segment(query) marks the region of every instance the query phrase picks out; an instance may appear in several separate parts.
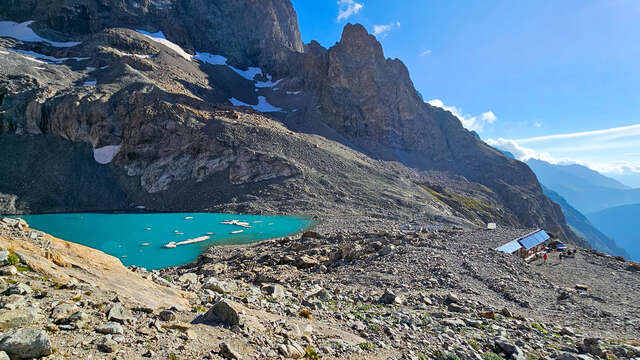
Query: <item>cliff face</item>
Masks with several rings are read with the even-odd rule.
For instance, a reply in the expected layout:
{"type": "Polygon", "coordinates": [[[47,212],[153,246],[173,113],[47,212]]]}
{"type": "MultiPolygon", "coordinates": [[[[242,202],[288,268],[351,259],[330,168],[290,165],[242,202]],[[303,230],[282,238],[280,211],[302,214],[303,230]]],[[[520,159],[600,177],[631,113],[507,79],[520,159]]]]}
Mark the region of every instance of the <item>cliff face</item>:
{"type": "Polygon", "coordinates": [[[458,119],[448,112],[425,103],[415,89],[405,66],[400,60],[385,59],[380,43],[361,26],[348,24],[345,28],[340,42],[327,50],[316,43],[308,44],[303,74],[306,86],[314,93],[317,110],[311,112],[311,116],[327,124],[377,158],[401,162],[408,167],[420,170],[437,170],[461,175],[471,181],[487,186],[505,207],[524,226],[544,226],[569,238],[574,238],[559,207],[544,196],[536,177],[525,164],[506,157],[483,142],[463,127],[458,119]]]}
{"type": "Polygon", "coordinates": [[[226,55],[231,62],[241,67],[253,65],[274,68],[288,56],[289,52],[302,52],[303,48],[295,11],[289,0],[161,0],[124,1],[119,0],[9,0],[0,3],[0,17],[20,22],[33,20],[36,28],[51,36],[71,36],[77,39],[82,39],[106,29],[121,27],[146,30],[152,32],[162,31],[165,35],[187,50],[195,50],[226,55]]]}
{"type": "MultiPolygon", "coordinates": [[[[452,114],[422,102],[402,61],[385,58],[380,43],[360,25],[347,25],[339,43],[327,50],[314,41],[303,48],[294,9],[288,0],[199,1],[195,0],[142,1],[90,0],[42,1],[28,0],[0,3],[0,18],[17,22],[35,20],[31,27],[42,36],[55,41],[80,41],[77,46],[64,48],[0,37],[4,65],[0,70],[0,132],[7,133],[0,146],[16,136],[49,134],[68,141],[91,144],[96,160],[113,150],[106,175],[99,182],[104,192],[118,194],[106,209],[142,204],[151,208],[210,209],[266,208],[257,201],[268,201],[267,209],[296,212],[307,207],[365,211],[401,219],[400,214],[418,214],[424,218],[479,223],[478,219],[436,198],[422,186],[430,182],[427,170],[481,184],[481,196],[511,215],[499,217],[512,225],[541,226],[574,240],[559,208],[545,197],[535,177],[526,165],[503,156],[468,132],[452,114]],[[206,52],[226,56],[226,63],[183,56],[174,48],[135,31],[160,32],[189,53],[206,52]],[[60,61],[43,61],[38,65],[17,50],[44,54],[60,61]],[[251,110],[236,111],[229,103],[270,113],[268,117],[251,110]],[[255,79],[239,69],[259,65],[255,79]]],[[[16,188],[25,172],[0,182],[0,193],[19,196],[12,203],[24,210],[61,210],[73,202],[75,209],[99,206],[88,201],[42,203],[34,208],[25,191],[16,188]]],[[[90,149],[76,148],[73,156],[90,156],[90,149]]],[[[74,174],[67,165],[60,175],[61,182],[74,174]]],[[[14,161],[20,162],[25,155],[15,154],[14,161]]],[[[47,164],[32,164],[38,168],[47,168],[47,164]]],[[[92,171],[88,163],[82,171],[92,171]]],[[[57,148],[48,142],[45,148],[57,148]]]]}

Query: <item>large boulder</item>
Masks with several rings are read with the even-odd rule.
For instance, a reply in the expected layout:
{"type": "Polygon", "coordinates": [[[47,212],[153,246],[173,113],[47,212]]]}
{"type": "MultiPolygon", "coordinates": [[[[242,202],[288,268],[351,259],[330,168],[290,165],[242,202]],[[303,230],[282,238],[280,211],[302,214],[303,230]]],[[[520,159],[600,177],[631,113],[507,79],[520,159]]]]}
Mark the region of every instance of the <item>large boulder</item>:
{"type": "Polygon", "coordinates": [[[221,323],[225,325],[231,326],[240,324],[242,321],[240,314],[242,310],[242,306],[241,305],[229,300],[223,299],[218,302],[211,307],[204,315],[204,321],[212,323],[221,323]]]}
{"type": "Polygon", "coordinates": [[[12,330],[0,336],[0,351],[6,352],[12,360],[19,359],[28,359],[44,357],[52,354],[52,346],[48,335],[44,330],[36,328],[24,328],[22,329],[12,330]]]}
{"type": "Polygon", "coordinates": [[[23,309],[7,310],[0,310],[0,331],[4,331],[10,329],[20,327],[25,327],[30,325],[35,322],[38,318],[43,317],[33,308],[21,308],[23,309]]]}

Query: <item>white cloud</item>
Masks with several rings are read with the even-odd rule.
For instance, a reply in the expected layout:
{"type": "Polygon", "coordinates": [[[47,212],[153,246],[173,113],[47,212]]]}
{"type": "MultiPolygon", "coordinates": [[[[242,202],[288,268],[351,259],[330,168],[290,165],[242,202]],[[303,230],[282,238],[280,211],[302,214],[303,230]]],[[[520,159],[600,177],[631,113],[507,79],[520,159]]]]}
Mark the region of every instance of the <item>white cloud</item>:
{"type": "Polygon", "coordinates": [[[339,8],[337,19],[338,21],[345,20],[352,16],[356,14],[363,9],[364,5],[362,3],[358,3],[353,0],[339,0],[337,3],[339,8]]]}
{"type": "Polygon", "coordinates": [[[486,140],[486,143],[492,146],[501,150],[509,152],[514,155],[515,158],[522,161],[526,161],[530,159],[538,159],[553,163],[558,163],[558,161],[552,158],[550,154],[546,153],[540,153],[532,149],[521,146],[517,141],[501,138],[496,139],[490,139],[486,140]]]}
{"type": "MultiPolygon", "coordinates": [[[[511,152],[518,160],[525,161],[532,159],[536,159],[545,161],[554,164],[559,164],[563,165],[576,164],[582,165],[606,175],[640,175],[640,163],[632,160],[639,158],[640,154],[634,153],[607,152],[607,148],[616,148],[635,147],[636,142],[630,143],[614,143],[609,146],[602,146],[582,144],[564,143],[560,147],[552,148],[545,148],[549,151],[536,150],[532,148],[522,146],[522,140],[512,140],[500,138],[496,139],[488,139],[486,143],[501,150],[511,152]]],[[[547,139],[557,139],[554,135],[543,137],[537,137],[547,139]]],[[[607,134],[611,132],[597,132],[607,134]]]]}
{"type": "Polygon", "coordinates": [[[491,111],[489,111],[481,114],[481,120],[486,122],[490,124],[492,124],[497,120],[497,116],[491,111]]]}
{"type": "Polygon", "coordinates": [[[497,120],[497,116],[491,111],[485,112],[477,116],[468,115],[463,113],[462,109],[457,108],[453,106],[446,106],[440,99],[435,99],[427,102],[430,105],[441,108],[450,112],[459,119],[464,127],[471,131],[481,132],[487,124],[492,124],[497,120]]]}
{"type": "Polygon", "coordinates": [[[423,57],[430,55],[432,52],[432,50],[428,49],[421,52],[420,56],[423,57]]]}
{"type": "Polygon", "coordinates": [[[386,37],[388,32],[394,29],[394,28],[398,28],[401,26],[400,22],[394,22],[396,23],[392,23],[384,25],[374,25],[373,32],[374,36],[378,36],[382,35],[382,37],[386,37]]]}
{"type": "Polygon", "coordinates": [[[635,124],[635,125],[613,128],[573,133],[549,135],[522,139],[517,140],[520,143],[532,143],[553,140],[562,140],[586,137],[594,137],[603,135],[607,135],[601,139],[611,140],[625,137],[640,136],[640,124],[635,124]]]}

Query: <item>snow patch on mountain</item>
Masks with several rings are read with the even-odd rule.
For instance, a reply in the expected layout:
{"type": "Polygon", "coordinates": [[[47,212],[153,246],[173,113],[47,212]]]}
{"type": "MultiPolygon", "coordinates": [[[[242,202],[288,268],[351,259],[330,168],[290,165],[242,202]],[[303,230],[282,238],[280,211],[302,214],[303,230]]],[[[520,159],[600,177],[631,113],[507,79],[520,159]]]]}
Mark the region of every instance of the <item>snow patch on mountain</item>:
{"type": "Polygon", "coordinates": [[[46,39],[39,36],[29,27],[34,21],[28,21],[20,23],[9,21],[0,21],[0,37],[10,37],[20,41],[31,42],[43,42],[54,47],[72,47],[81,44],[81,42],[57,42],[46,39]]]}
{"type": "Polygon", "coordinates": [[[282,110],[282,109],[274,106],[269,103],[264,96],[258,96],[258,105],[253,105],[245,103],[232,97],[228,100],[235,106],[245,106],[250,107],[258,111],[263,112],[277,112],[282,110]]]}
{"type": "Polygon", "coordinates": [[[106,164],[111,163],[120,150],[121,145],[110,145],[102,147],[93,149],[94,160],[100,164],[106,164]]]}
{"type": "Polygon", "coordinates": [[[178,45],[168,40],[165,36],[161,30],[155,33],[151,33],[143,30],[135,30],[140,34],[144,35],[153,41],[168,47],[182,57],[189,61],[192,60],[193,56],[189,54],[185,51],[178,45]]]}

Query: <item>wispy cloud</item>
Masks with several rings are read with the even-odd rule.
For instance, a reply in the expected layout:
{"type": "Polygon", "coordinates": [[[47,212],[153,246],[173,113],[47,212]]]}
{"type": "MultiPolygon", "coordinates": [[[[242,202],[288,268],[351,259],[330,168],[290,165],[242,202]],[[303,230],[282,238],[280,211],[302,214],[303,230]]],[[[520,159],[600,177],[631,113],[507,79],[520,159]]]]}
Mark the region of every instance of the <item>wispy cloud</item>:
{"type": "Polygon", "coordinates": [[[394,29],[394,28],[398,28],[401,26],[400,22],[394,22],[396,23],[392,23],[384,25],[374,25],[373,32],[375,36],[379,36],[382,35],[382,37],[386,37],[388,32],[394,29]]]}
{"type": "Polygon", "coordinates": [[[635,124],[635,125],[590,131],[551,135],[528,138],[518,140],[519,143],[532,143],[544,141],[580,138],[587,137],[601,137],[606,134],[605,139],[610,140],[623,137],[640,136],[640,124],[635,124]]]}
{"type": "Polygon", "coordinates": [[[537,120],[534,124],[534,127],[539,128],[543,127],[541,126],[543,125],[539,122],[537,120]]]}
{"type": "Polygon", "coordinates": [[[428,49],[420,53],[421,58],[422,57],[429,56],[432,52],[432,50],[428,49]]]}
{"type": "Polygon", "coordinates": [[[580,164],[605,174],[621,174],[640,173],[640,154],[637,150],[640,142],[640,124],[627,126],[588,131],[540,136],[513,140],[500,138],[486,140],[488,144],[502,150],[509,151],[518,159],[524,161],[531,159],[539,159],[555,164],[580,164]]]}
{"type": "Polygon", "coordinates": [[[338,14],[337,19],[338,21],[345,20],[352,16],[356,14],[363,9],[364,5],[362,3],[358,3],[353,0],[340,0],[337,2],[338,6],[338,14]]]}
{"type": "Polygon", "coordinates": [[[501,150],[509,152],[514,155],[515,158],[522,161],[526,161],[530,159],[538,159],[546,161],[553,163],[559,162],[550,155],[551,154],[538,152],[536,150],[522,146],[515,140],[506,139],[502,138],[497,139],[490,139],[486,140],[486,143],[492,146],[501,150]]]}
{"type": "Polygon", "coordinates": [[[427,102],[430,105],[441,108],[450,112],[460,120],[463,126],[469,130],[481,132],[487,124],[493,124],[498,118],[492,111],[488,111],[476,116],[465,114],[463,113],[462,109],[458,108],[454,106],[446,106],[440,99],[435,99],[427,102]]]}

